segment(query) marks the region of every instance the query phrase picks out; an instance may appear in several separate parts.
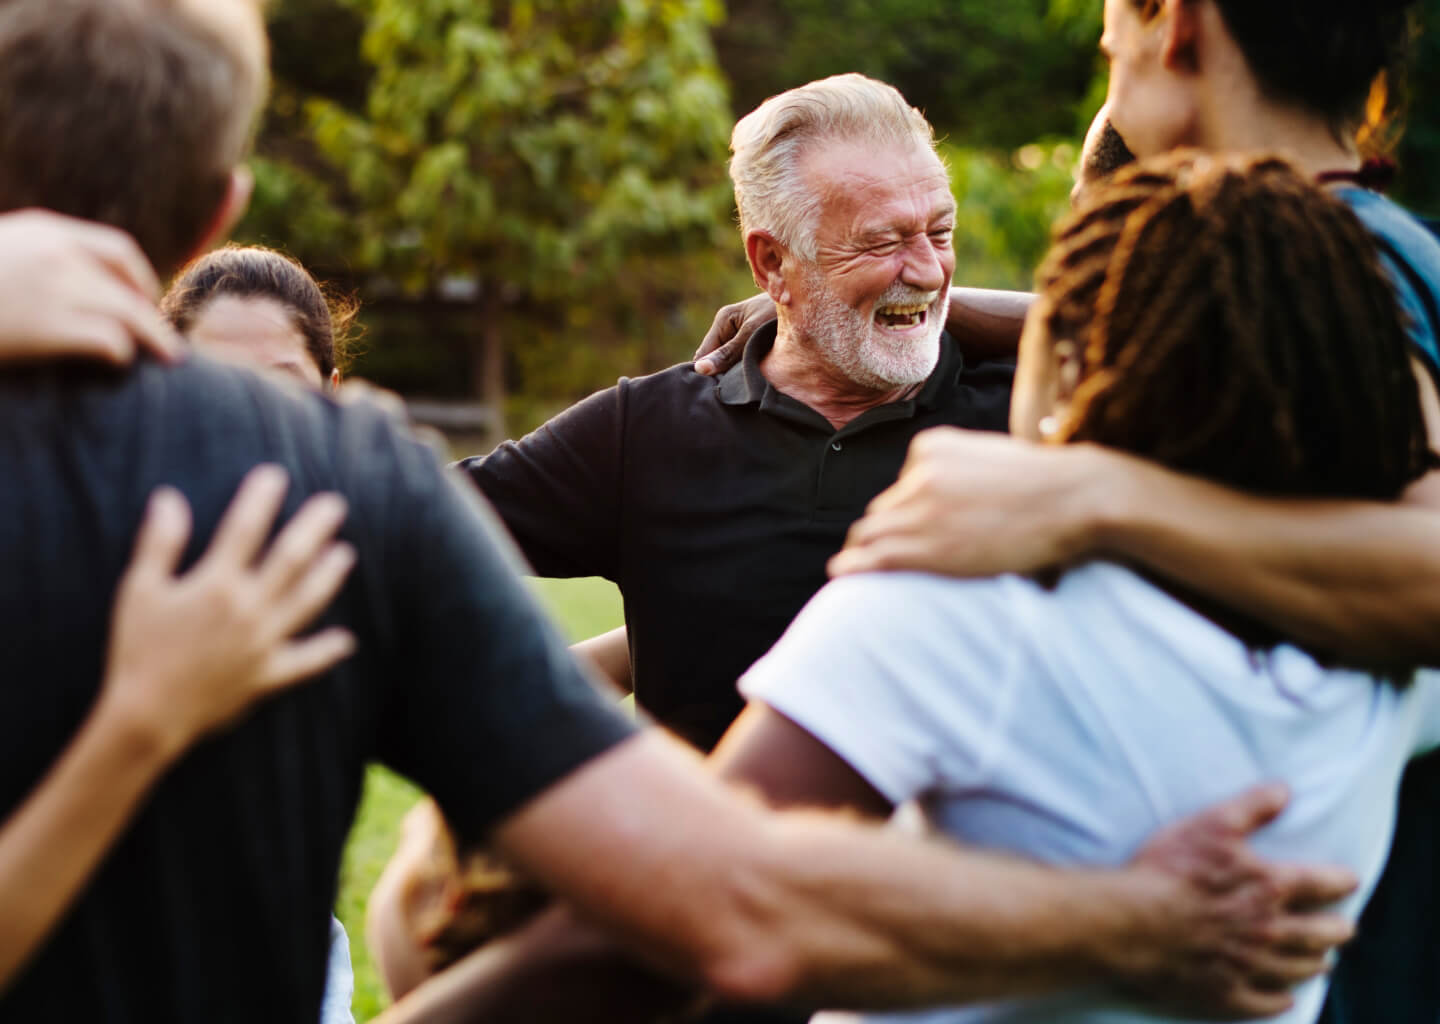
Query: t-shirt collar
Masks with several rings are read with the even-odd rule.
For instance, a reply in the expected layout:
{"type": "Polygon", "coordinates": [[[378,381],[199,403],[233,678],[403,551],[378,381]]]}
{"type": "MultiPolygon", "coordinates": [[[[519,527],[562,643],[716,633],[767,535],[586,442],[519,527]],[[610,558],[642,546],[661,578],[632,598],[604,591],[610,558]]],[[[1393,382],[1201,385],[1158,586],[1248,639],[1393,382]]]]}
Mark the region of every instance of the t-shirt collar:
{"type": "MultiPolygon", "coordinates": [[[[775,344],[778,332],[778,323],[773,321],[758,329],[746,347],[741,360],[717,379],[717,394],[721,402],[728,405],[758,404],[762,401],[769,385],[760,367],[761,362],[775,344]]],[[[935,369],[912,401],[921,409],[932,409],[943,401],[948,386],[964,369],[963,355],[947,333],[942,333],[940,341],[940,355],[935,369]]]]}

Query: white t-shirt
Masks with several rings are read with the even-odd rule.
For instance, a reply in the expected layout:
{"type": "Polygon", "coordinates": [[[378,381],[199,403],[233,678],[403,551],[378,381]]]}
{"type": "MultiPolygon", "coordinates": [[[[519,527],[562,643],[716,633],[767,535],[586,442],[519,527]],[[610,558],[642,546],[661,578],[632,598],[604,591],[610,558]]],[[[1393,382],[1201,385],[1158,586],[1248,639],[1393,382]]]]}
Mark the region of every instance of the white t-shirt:
{"type": "MultiPolygon", "coordinates": [[[[1268,858],[1346,864],[1363,880],[1344,912],[1357,917],[1383,868],[1392,834],[1399,777],[1408,757],[1440,743],[1440,681],[1429,671],[1403,692],[1358,672],[1324,669],[1292,646],[1260,654],[1167,593],[1121,566],[1097,563],[1067,573],[1053,591],[1016,576],[967,582],[915,574],[864,575],[833,582],[817,594],[774,648],[741,679],[744,696],[769,704],[819,738],[895,804],[916,798],[936,828],[975,846],[1011,850],[1052,864],[1123,865],[1155,830],[1260,783],[1283,779],[1293,789],[1291,802],[1279,819],[1256,835],[1253,846],[1268,858]]],[[[1041,1000],[865,1018],[869,1021],[1125,1022],[1158,1020],[1098,989],[1041,1000]]],[[[1295,1008],[1275,1021],[1312,1024],[1323,1003],[1326,982],[1317,979],[1297,989],[1295,1008]]],[[[861,1019],[826,1013],[826,1022],[861,1019]]]]}

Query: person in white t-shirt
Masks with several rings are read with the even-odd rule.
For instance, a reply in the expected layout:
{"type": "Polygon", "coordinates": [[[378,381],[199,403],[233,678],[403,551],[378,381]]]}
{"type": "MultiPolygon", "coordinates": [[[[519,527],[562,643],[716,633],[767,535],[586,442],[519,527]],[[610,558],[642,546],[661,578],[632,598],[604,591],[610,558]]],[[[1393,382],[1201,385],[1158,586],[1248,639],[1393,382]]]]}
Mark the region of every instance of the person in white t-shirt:
{"type": "MultiPolygon", "coordinates": [[[[917,574],[863,575],[836,580],[816,595],[775,648],[741,680],[750,705],[713,755],[727,776],[749,779],[779,802],[844,803],[877,814],[914,799],[933,826],[968,844],[1013,851],[1053,864],[1122,864],[1157,827],[1246,786],[1278,778],[1293,789],[1290,806],[1255,842],[1269,856],[1330,860],[1351,866],[1364,881],[1345,909],[1357,917],[1383,866],[1394,825],[1396,789],[1407,758],[1440,743],[1440,683],[1401,666],[1347,667],[1287,641],[1267,626],[1119,565],[1095,561],[1044,581],[1012,576],[966,581],[917,574]]],[[[1190,154],[1138,166],[1087,198],[1064,225],[1039,276],[1041,297],[1027,324],[1011,415],[1015,434],[1054,443],[1096,442],[1252,492],[1307,497],[1392,499],[1431,464],[1421,399],[1407,368],[1405,327],[1369,236],[1354,215],[1278,159],[1211,158],[1190,154]]],[[[1105,1022],[1161,1019],[1126,1002],[1125,993],[1098,988],[1045,999],[865,1020],[1105,1022]]],[[[1296,988],[1286,1024],[1315,1021],[1327,984],[1319,978],[1296,988]]]]}

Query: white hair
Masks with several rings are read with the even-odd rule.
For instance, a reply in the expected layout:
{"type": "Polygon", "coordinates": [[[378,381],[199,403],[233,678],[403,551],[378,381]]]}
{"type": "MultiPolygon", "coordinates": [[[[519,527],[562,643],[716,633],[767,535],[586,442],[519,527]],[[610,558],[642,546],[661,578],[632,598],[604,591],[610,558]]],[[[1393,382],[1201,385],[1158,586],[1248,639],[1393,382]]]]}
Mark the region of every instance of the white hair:
{"type": "Polygon", "coordinates": [[[935,152],[934,131],[921,112],[910,105],[894,87],[854,72],[825,78],[771,97],[737,123],[732,134],[730,170],[743,238],[753,230],[765,230],[803,259],[813,260],[821,196],[807,186],[800,168],[806,152],[824,142],[851,141],[886,147],[920,145],[935,152]]]}

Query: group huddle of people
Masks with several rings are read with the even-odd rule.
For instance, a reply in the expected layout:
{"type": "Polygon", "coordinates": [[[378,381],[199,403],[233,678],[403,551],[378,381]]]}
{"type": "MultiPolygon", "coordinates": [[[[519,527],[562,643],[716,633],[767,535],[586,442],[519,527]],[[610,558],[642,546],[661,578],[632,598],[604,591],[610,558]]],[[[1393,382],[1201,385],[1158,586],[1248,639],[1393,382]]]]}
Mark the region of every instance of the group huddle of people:
{"type": "Polygon", "coordinates": [[[427,791],[368,905],[367,942],[396,1001],[385,1021],[1105,1021],[1220,1019],[1434,1024],[1440,1017],[1440,754],[1440,613],[1440,239],[1381,193],[1384,165],[1366,158],[1415,29],[1407,0],[1105,0],[1108,97],[1087,139],[1076,189],[1029,295],[954,287],[956,203],[928,121],[889,84],[846,73],[773,96],[735,124],[730,162],[742,243],[760,295],[722,311],[696,360],[596,393],[523,438],[449,468],[386,407],[341,383],[355,310],[281,252],[219,243],[244,210],[251,183],[242,166],[267,83],[265,26],[256,0],[9,0],[0,10],[0,338],[0,536],[5,684],[0,686],[0,1021],[348,1021],[350,940],[329,911],[367,763],[383,762],[427,791]],[[567,649],[520,576],[612,579],[623,594],[626,626],[567,649]]]}

